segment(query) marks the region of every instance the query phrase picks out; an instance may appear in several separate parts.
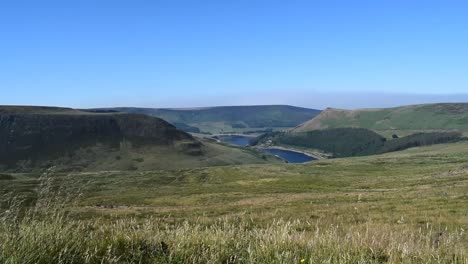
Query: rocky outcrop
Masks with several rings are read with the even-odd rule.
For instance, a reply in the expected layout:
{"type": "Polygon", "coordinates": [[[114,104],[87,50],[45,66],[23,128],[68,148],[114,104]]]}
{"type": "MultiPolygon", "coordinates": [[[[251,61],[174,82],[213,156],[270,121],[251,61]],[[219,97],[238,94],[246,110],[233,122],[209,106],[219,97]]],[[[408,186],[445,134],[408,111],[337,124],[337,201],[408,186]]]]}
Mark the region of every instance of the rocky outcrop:
{"type": "Polygon", "coordinates": [[[179,130],[172,125],[161,119],[144,115],[119,113],[94,113],[65,108],[31,107],[0,107],[0,164],[13,164],[20,160],[44,160],[54,158],[74,151],[79,148],[90,146],[101,143],[118,149],[122,142],[131,142],[132,146],[137,148],[143,145],[170,145],[179,140],[196,141],[188,134],[179,130]]]}

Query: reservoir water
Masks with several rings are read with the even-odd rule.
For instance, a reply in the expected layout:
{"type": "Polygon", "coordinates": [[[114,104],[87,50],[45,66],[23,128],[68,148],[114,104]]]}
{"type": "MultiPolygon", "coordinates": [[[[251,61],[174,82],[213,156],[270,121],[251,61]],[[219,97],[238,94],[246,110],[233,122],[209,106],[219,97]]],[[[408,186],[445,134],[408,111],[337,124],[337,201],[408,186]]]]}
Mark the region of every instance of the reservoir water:
{"type": "MultiPolygon", "coordinates": [[[[299,152],[292,151],[272,148],[264,149],[264,152],[275,155],[291,163],[302,163],[314,160],[317,160],[314,158],[299,152]]],[[[230,144],[244,147],[249,145],[251,137],[249,137],[238,135],[228,135],[224,136],[219,136],[219,139],[222,141],[230,144]]]]}
{"type": "Polygon", "coordinates": [[[278,156],[283,159],[288,161],[290,163],[302,163],[314,160],[316,160],[317,159],[302,153],[293,151],[278,149],[271,148],[269,149],[265,149],[264,151],[271,154],[278,156]]]}
{"type": "Polygon", "coordinates": [[[238,135],[228,135],[224,136],[219,136],[219,139],[223,142],[229,143],[230,144],[244,147],[249,145],[249,144],[251,137],[242,136],[238,135]]]}

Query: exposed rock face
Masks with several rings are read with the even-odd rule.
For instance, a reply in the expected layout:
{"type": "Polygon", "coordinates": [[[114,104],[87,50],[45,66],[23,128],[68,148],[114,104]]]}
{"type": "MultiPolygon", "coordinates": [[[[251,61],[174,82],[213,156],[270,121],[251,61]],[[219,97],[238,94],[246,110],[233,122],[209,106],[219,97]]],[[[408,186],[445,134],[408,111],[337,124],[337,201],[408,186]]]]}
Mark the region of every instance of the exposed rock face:
{"type": "Polygon", "coordinates": [[[159,118],[136,114],[110,113],[94,113],[64,108],[28,107],[0,107],[0,164],[13,164],[20,160],[43,160],[53,158],[73,151],[79,148],[101,143],[118,148],[121,142],[128,141],[135,147],[143,145],[169,145],[179,140],[194,140],[191,135],[177,129],[172,125],[159,118]]]}

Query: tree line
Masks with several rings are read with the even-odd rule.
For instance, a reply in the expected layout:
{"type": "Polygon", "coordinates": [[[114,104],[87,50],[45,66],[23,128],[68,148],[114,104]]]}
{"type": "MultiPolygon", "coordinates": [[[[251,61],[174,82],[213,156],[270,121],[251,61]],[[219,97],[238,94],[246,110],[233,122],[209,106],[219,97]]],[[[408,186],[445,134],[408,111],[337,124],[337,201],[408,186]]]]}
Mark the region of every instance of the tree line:
{"type": "Polygon", "coordinates": [[[339,157],[360,156],[378,154],[394,151],[402,150],[413,147],[444,143],[455,142],[463,139],[461,132],[439,132],[419,133],[399,138],[395,138],[388,140],[374,131],[362,128],[336,128],[332,129],[317,130],[299,133],[287,132],[275,132],[264,134],[252,140],[251,145],[267,144],[274,145],[289,145],[303,148],[318,149],[333,154],[333,157],[339,157]]]}

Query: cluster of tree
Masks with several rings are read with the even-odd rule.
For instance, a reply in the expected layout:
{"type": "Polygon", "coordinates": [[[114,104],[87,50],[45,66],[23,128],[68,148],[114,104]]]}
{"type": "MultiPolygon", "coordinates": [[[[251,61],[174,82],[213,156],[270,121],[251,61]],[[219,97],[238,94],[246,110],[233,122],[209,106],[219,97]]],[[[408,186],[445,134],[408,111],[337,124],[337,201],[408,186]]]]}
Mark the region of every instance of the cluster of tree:
{"type": "Polygon", "coordinates": [[[251,139],[249,143],[249,145],[253,146],[264,143],[269,139],[276,140],[274,139],[279,138],[285,133],[283,132],[268,132],[256,137],[251,139]]]}
{"type": "Polygon", "coordinates": [[[406,149],[411,147],[429,145],[443,143],[454,142],[462,139],[461,133],[455,132],[443,132],[419,133],[400,138],[395,138],[388,140],[375,132],[364,128],[336,128],[332,129],[316,130],[302,133],[282,132],[275,132],[262,135],[250,141],[251,145],[255,145],[269,143],[275,145],[287,145],[305,148],[318,149],[333,154],[334,157],[342,157],[370,155],[406,149]]]}
{"type": "Polygon", "coordinates": [[[239,122],[235,123],[234,122],[231,126],[233,127],[231,128],[246,128],[248,127],[244,124],[239,122]]]}
{"type": "Polygon", "coordinates": [[[285,133],[277,135],[272,141],[272,143],[318,149],[334,154],[334,156],[339,157],[366,155],[373,154],[383,147],[385,140],[382,136],[370,130],[359,128],[339,128],[335,129],[319,130],[302,133],[285,133]]]}
{"type": "Polygon", "coordinates": [[[272,128],[268,128],[266,129],[254,130],[250,130],[242,132],[244,134],[252,134],[265,133],[269,133],[273,132],[273,129],[272,128]]]}
{"type": "Polygon", "coordinates": [[[413,147],[429,145],[454,142],[458,141],[462,139],[462,134],[459,132],[433,132],[429,133],[418,133],[404,137],[399,138],[395,138],[386,142],[380,152],[382,153],[402,150],[413,147]]]}

